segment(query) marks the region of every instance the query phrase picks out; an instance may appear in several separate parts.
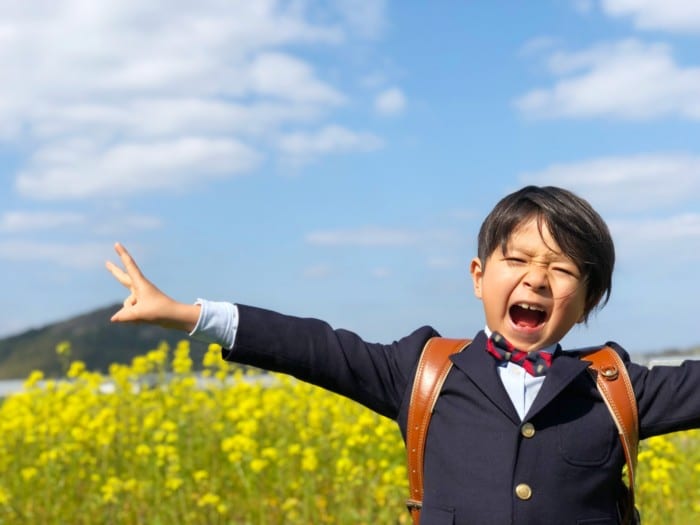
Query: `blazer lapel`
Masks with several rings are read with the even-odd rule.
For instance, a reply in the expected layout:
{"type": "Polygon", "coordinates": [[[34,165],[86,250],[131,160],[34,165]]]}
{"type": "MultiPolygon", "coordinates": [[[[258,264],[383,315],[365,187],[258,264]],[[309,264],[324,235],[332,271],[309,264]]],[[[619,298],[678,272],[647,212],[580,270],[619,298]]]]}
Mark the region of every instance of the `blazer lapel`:
{"type": "Polygon", "coordinates": [[[492,356],[487,353],[486,348],[487,337],[482,330],[476,336],[472,342],[466,349],[459,353],[451,356],[455,368],[465,374],[493,405],[517,425],[521,422],[519,417],[505,389],[496,369],[496,364],[492,356]]]}
{"type": "Polygon", "coordinates": [[[525,419],[529,419],[533,417],[548,404],[568,385],[578,376],[582,373],[584,373],[590,362],[579,359],[578,353],[560,352],[553,361],[552,365],[548,371],[545,380],[530,409],[527,413],[525,419]]]}

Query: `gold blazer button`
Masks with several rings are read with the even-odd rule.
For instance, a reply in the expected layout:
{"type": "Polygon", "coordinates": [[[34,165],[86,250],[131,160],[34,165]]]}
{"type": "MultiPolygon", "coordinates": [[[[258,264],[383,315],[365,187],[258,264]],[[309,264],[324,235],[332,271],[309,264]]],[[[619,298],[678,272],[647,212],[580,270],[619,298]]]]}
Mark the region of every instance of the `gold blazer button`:
{"type": "Polygon", "coordinates": [[[522,483],[515,486],[515,492],[517,497],[522,500],[529,500],[532,496],[532,489],[528,484],[522,483]]]}
{"type": "Polygon", "coordinates": [[[524,424],[523,424],[521,428],[521,433],[523,437],[527,438],[531,438],[535,435],[536,431],[534,426],[532,423],[528,422],[524,424]]]}

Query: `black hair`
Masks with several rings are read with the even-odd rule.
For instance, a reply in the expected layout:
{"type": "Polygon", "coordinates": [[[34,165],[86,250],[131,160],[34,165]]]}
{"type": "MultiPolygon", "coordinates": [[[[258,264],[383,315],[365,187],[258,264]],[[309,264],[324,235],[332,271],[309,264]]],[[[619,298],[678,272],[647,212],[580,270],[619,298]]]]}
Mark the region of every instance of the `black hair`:
{"type": "Polygon", "coordinates": [[[541,232],[545,225],[564,254],[571,258],[581,272],[583,282],[586,287],[586,297],[584,311],[584,321],[597,305],[601,307],[605,305],[610,297],[615,256],[614,244],[606,223],[587,201],[567,190],[551,186],[544,187],[526,186],[500,200],[482,223],[478,238],[478,255],[484,265],[488,257],[499,247],[505,252],[512,233],[527,220],[535,218],[541,232]]]}

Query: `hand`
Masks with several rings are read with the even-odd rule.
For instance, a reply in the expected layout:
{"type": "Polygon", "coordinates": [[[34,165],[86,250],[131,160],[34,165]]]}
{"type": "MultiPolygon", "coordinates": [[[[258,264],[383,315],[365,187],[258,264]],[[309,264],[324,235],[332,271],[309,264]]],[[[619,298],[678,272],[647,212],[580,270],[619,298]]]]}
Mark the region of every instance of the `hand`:
{"type": "Polygon", "coordinates": [[[123,322],[156,324],[168,328],[175,328],[189,332],[193,330],[198,320],[200,307],[196,305],[186,305],[178,302],[166,295],[145,277],[129,253],[120,243],[115,243],[115,249],[124,267],[124,271],[110,261],[106,262],[106,267],[119,282],[129,290],[130,294],[123,302],[123,307],[111,317],[111,322],[123,322]]]}

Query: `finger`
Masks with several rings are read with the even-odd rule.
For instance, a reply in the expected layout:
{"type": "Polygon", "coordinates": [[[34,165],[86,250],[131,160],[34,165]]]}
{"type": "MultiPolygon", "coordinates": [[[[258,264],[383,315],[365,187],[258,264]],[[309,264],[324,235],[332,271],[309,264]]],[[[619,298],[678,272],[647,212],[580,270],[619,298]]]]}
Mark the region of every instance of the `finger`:
{"type": "Polygon", "coordinates": [[[127,273],[117,266],[110,261],[105,262],[106,267],[117,280],[119,283],[128,288],[131,288],[132,283],[131,279],[127,273]]]}
{"type": "Polygon", "coordinates": [[[124,308],[122,308],[116,312],[111,316],[110,321],[113,322],[123,322],[123,316],[124,308]]]}
{"type": "Polygon", "coordinates": [[[123,305],[124,309],[134,306],[137,302],[137,300],[136,296],[132,293],[123,301],[123,305]]]}
{"type": "Polygon", "coordinates": [[[136,263],[131,256],[124,246],[120,243],[115,243],[115,249],[120,258],[121,261],[125,268],[128,275],[132,277],[143,278],[143,275],[140,270],[136,263]]]}
{"type": "Polygon", "coordinates": [[[130,307],[125,306],[113,314],[109,321],[114,322],[129,323],[138,322],[138,318],[129,310],[130,307]]]}

